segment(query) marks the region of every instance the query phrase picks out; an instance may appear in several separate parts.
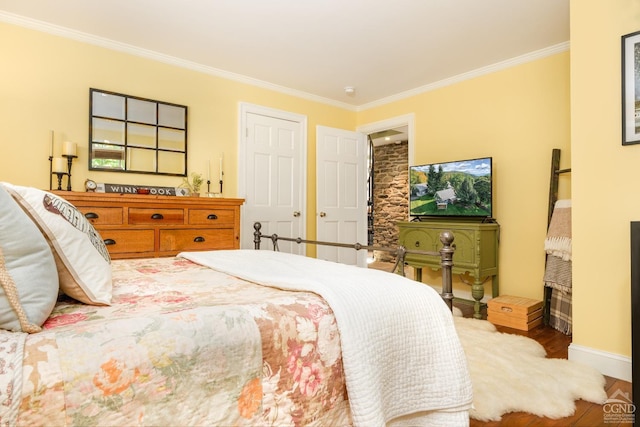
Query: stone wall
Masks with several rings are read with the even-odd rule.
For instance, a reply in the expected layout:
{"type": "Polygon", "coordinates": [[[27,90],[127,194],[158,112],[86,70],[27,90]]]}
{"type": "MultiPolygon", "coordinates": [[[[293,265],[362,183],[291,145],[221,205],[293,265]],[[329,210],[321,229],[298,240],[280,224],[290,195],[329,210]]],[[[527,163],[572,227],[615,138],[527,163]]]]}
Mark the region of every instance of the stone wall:
{"type": "MultiPolygon", "coordinates": [[[[398,229],[396,225],[397,221],[406,221],[408,217],[408,141],[397,144],[390,144],[374,147],[374,187],[373,208],[374,245],[394,247],[398,245],[398,229]]],[[[394,257],[382,252],[377,252],[373,254],[377,261],[395,261],[394,257]]]]}

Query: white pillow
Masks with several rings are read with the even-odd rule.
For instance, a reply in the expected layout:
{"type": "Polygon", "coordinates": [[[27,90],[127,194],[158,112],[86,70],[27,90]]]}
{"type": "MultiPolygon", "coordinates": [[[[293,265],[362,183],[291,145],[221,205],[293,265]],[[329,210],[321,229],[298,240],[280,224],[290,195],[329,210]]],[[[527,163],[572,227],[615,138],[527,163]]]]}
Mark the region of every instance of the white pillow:
{"type": "Polygon", "coordinates": [[[1,183],[36,224],[51,246],[56,262],[61,289],[64,293],[77,300],[88,304],[99,305],[110,305],[112,296],[112,279],[109,253],[101,237],[84,215],[71,204],[62,198],[48,192],[34,188],[18,186],[7,183],[1,183]]]}
{"type": "Polygon", "coordinates": [[[55,262],[50,247],[37,227],[7,192],[0,185],[0,282],[2,294],[0,298],[0,329],[33,333],[41,331],[40,327],[51,314],[58,296],[58,279],[55,262]]]}

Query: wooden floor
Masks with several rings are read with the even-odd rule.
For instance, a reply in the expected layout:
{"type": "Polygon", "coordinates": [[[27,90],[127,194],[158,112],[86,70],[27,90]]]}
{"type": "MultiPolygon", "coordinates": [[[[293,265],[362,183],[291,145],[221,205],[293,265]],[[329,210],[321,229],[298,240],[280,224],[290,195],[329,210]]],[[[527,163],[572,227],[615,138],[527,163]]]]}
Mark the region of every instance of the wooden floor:
{"type": "MultiPolygon", "coordinates": [[[[472,419],[470,421],[470,427],[492,427],[497,426],[520,427],[543,427],[547,426],[560,427],[592,427],[605,426],[609,427],[624,426],[632,426],[630,422],[614,422],[610,419],[605,421],[603,406],[580,400],[576,404],[576,410],[573,416],[559,419],[542,418],[523,412],[504,414],[500,422],[482,422],[472,419]]],[[[540,326],[526,332],[500,326],[496,328],[502,332],[522,335],[534,339],[544,346],[548,358],[568,358],[568,348],[572,338],[548,326],[540,326]]],[[[615,392],[620,391],[631,396],[631,383],[613,378],[605,377],[607,397],[611,397],[615,392]]],[[[468,303],[457,303],[453,304],[460,309],[465,317],[473,317],[473,306],[468,303]]],[[[390,271],[392,264],[381,262],[375,262],[368,267],[390,271]]],[[[482,311],[482,316],[486,320],[486,306],[482,311]]],[[[409,269],[406,276],[412,277],[413,272],[409,269]]]]}
{"type": "MultiPolygon", "coordinates": [[[[580,400],[576,402],[576,410],[574,416],[558,419],[544,418],[521,412],[505,414],[500,422],[482,422],[470,419],[470,427],[477,427],[510,426],[525,427],[553,426],[562,427],[577,426],[581,427],[614,426],[632,426],[630,422],[614,422],[610,419],[606,420],[603,406],[580,400]]],[[[526,332],[504,327],[497,326],[498,331],[523,335],[536,340],[546,349],[548,358],[568,358],[568,348],[572,338],[548,326],[540,326],[526,332]]],[[[605,377],[607,396],[611,396],[618,390],[631,396],[631,383],[613,378],[605,377]]],[[[471,317],[474,309],[468,304],[455,303],[456,307],[460,308],[465,317],[471,317]]],[[[486,318],[486,310],[483,310],[483,318],[486,318]]]]}

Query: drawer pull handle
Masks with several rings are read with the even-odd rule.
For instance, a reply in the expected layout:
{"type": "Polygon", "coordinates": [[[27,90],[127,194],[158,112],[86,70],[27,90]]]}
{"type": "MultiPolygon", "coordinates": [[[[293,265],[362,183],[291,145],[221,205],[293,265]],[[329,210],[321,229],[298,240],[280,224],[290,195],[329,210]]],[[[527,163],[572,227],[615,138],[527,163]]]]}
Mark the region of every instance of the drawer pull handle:
{"type": "Polygon", "coordinates": [[[209,214],[207,217],[208,220],[214,220],[218,219],[218,216],[215,214],[209,214]]]}
{"type": "Polygon", "coordinates": [[[152,215],[151,214],[151,219],[156,220],[160,220],[164,219],[164,216],[162,214],[156,213],[152,215]]]}
{"type": "Polygon", "coordinates": [[[93,212],[89,212],[85,214],[85,217],[88,219],[98,219],[99,217],[99,215],[93,212]]]}
{"type": "Polygon", "coordinates": [[[420,247],[420,242],[418,241],[415,242],[415,247],[420,247]]]}
{"type": "Polygon", "coordinates": [[[194,242],[200,243],[205,241],[204,237],[199,236],[195,238],[194,237],[194,242]]]}
{"type": "Polygon", "coordinates": [[[104,239],[104,244],[107,245],[115,245],[116,243],[117,242],[113,239],[104,239]]]}

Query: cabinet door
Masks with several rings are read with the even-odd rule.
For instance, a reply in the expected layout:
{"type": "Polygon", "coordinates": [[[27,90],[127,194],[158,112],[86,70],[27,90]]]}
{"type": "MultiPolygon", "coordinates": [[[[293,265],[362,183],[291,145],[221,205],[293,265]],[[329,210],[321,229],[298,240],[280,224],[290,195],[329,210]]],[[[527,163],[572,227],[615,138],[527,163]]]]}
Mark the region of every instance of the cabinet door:
{"type": "MultiPolygon", "coordinates": [[[[475,230],[455,229],[457,230],[453,230],[455,250],[453,257],[454,268],[456,267],[473,265],[474,267],[477,262],[477,251],[479,250],[478,243],[476,240],[477,235],[475,230]]],[[[439,244],[437,250],[441,249],[442,245],[438,239],[439,244]]]]}

